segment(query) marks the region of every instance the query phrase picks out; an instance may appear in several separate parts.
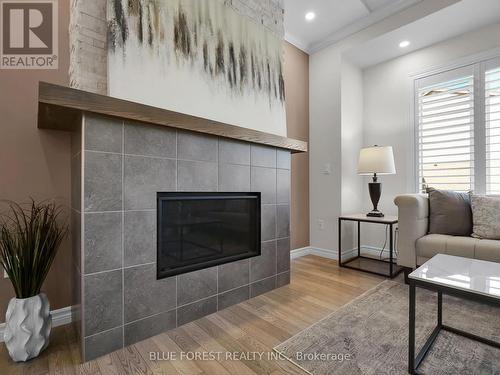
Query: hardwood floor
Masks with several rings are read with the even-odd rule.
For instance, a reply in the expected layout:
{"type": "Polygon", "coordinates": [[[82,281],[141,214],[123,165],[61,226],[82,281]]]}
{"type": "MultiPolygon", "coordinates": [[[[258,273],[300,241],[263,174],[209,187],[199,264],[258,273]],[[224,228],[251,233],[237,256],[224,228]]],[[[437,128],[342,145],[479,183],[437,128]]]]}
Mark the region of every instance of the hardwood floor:
{"type": "Polygon", "coordinates": [[[70,326],[64,326],[53,329],[50,346],[40,357],[27,363],[17,364],[11,361],[2,342],[0,346],[0,374],[103,374],[162,374],[212,374],[216,375],[231,374],[245,375],[258,374],[306,374],[287,360],[267,357],[273,347],[311,325],[359,295],[381,282],[383,278],[361,272],[338,267],[335,261],[309,255],[292,261],[291,284],[213,314],[168,332],[143,341],[85,364],[81,365],[77,342],[70,326]],[[210,360],[201,358],[185,359],[186,353],[197,353],[214,353],[218,360],[210,360]],[[178,357],[173,360],[150,360],[151,353],[167,356],[171,352],[178,357]],[[264,352],[262,357],[233,359],[248,352],[264,352]]]}

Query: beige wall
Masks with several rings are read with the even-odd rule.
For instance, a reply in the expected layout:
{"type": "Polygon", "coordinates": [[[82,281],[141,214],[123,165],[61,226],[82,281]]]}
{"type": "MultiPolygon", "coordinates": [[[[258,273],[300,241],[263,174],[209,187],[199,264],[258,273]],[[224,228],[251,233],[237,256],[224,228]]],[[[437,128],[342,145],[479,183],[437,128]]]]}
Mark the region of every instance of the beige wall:
{"type": "MultiPolygon", "coordinates": [[[[59,1],[59,70],[0,70],[0,198],[24,202],[30,197],[37,199],[58,198],[68,208],[70,203],[70,145],[68,133],[37,129],[37,100],[38,80],[67,85],[69,60],[68,41],[69,1],[59,1]]],[[[47,292],[53,310],[70,305],[70,278],[67,271],[71,266],[70,242],[68,238],[63,244],[43,288],[47,292]]],[[[9,300],[14,294],[9,280],[3,278],[3,272],[0,274],[0,322],[4,321],[6,308],[9,300]]]]}
{"type": "MultiPolygon", "coordinates": [[[[309,142],[309,56],[289,43],[285,43],[284,54],[284,69],[286,102],[287,136],[293,138],[309,142]]],[[[291,189],[291,249],[309,246],[309,153],[292,154],[291,189]]]]}

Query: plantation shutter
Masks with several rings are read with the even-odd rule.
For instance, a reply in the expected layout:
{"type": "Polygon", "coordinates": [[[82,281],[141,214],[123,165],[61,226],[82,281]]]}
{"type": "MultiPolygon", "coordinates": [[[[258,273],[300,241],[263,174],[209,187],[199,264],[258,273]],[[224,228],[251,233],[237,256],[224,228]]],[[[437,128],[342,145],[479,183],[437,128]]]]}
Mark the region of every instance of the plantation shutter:
{"type": "Polygon", "coordinates": [[[500,194],[500,62],[497,62],[497,68],[486,65],[485,74],[485,92],[485,116],[486,138],[486,194],[500,194]]]}
{"type": "MultiPolygon", "coordinates": [[[[419,80],[416,87],[416,115],[418,138],[418,159],[419,189],[424,192],[427,187],[467,192],[474,189],[474,72],[470,66],[419,80]]],[[[498,155],[499,161],[499,183],[500,181],[500,151],[498,155]]],[[[500,145],[500,131],[498,141],[500,145]]]]}

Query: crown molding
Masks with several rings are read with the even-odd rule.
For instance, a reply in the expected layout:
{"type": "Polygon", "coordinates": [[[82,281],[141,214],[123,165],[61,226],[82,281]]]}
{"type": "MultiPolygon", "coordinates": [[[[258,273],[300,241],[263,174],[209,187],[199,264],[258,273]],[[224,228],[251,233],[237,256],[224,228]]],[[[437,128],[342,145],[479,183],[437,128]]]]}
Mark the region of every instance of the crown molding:
{"type": "Polygon", "coordinates": [[[414,5],[422,1],[423,0],[398,0],[397,2],[385,6],[372,12],[368,15],[335,32],[330,34],[321,40],[312,44],[309,49],[309,53],[311,54],[315,53],[348,37],[381,21],[414,5]]]}
{"type": "Polygon", "coordinates": [[[307,43],[306,43],[299,39],[286,32],[285,31],[285,35],[284,39],[288,42],[293,45],[307,54],[310,54],[310,51],[308,47],[307,43]]]}

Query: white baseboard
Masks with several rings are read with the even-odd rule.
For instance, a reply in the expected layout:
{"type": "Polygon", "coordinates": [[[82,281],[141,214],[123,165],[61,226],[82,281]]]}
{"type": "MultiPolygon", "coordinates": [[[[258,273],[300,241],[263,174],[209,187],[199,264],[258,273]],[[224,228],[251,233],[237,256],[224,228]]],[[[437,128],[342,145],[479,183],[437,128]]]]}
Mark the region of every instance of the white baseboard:
{"type": "Polygon", "coordinates": [[[302,247],[304,248],[295,249],[290,251],[291,260],[292,259],[308,255],[314,255],[330,259],[337,259],[337,252],[336,250],[332,250],[324,249],[313,247],[302,247]]]}
{"type": "MultiPolygon", "coordinates": [[[[337,250],[317,248],[318,247],[302,247],[304,248],[295,249],[290,251],[291,260],[292,259],[308,255],[314,255],[325,258],[337,260],[338,258],[338,252],[337,250]]],[[[384,258],[389,258],[389,250],[371,246],[362,246],[363,254],[370,255],[375,257],[379,257],[381,253],[384,258]]],[[[352,249],[342,251],[342,258],[348,258],[357,254],[357,247],[352,249]]]]}
{"type": "MultiPolygon", "coordinates": [[[[68,306],[63,308],[51,311],[52,319],[52,327],[62,326],[68,324],[72,322],[72,307],[68,306]]],[[[0,323],[0,342],[4,342],[4,335],[5,323],[0,323]]]]}
{"type": "Polygon", "coordinates": [[[299,248],[291,250],[290,253],[290,258],[293,259],[304,256],[310,254],[311,247],[303,247],[303,248],[299,248]]]}

